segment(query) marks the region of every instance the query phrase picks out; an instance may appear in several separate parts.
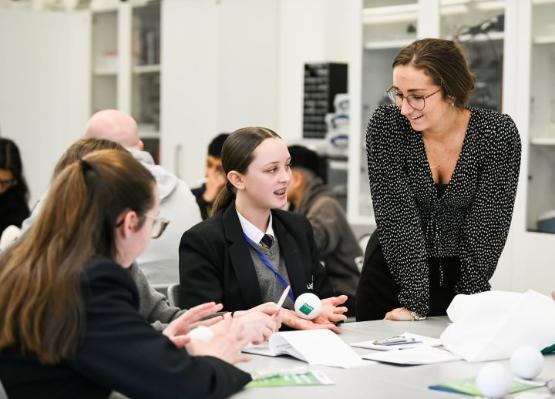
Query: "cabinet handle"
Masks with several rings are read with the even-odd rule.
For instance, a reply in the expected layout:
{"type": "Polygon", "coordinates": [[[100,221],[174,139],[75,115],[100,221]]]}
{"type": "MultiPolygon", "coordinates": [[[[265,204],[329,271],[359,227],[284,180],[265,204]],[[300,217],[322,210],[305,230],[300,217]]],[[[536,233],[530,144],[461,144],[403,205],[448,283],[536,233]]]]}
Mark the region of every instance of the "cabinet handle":
{"type": "Polygon", "coordinates": [[[181,154],[182,150],[182,146],[181,144],[177,144],[174,148],[174,171],[175,175],[179,178],[181,178],[180,169],[181,162],[180,161],[181,154]]]}

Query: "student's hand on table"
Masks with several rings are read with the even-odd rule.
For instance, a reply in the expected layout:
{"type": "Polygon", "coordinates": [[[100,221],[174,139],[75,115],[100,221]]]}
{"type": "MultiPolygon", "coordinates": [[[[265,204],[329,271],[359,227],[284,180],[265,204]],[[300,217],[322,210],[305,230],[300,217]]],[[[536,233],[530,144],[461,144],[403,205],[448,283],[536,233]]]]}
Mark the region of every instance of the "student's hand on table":
{"type": "Polygon", "coordinates": [[[191,340],[184,334],[186,334],[195,327],[199,325],[203,325],[210,326],[222,320],[221,316],[216,317],[202,321],[200,320],[221,310],[223,305],[210,302],[193,307],[168,324],[168,326],[163,330],[163,334],[167,336],[177,347],[183,347],[191,340]]]}
{"type": "Polygon", "coordinates": [[[341,329],[332,323],[316,323],[312,320],[304,319],[298,316],[293,310],[285,309],[281,309],[280,313],[282,314],[282,323],[286,325],[291,328],[299,330],[320,329],[328,329],[336,333],[341,333],[341,329]]]}
{"type": "Polygon", "coordinates": [[[551,294],[552,297],[555,301],[555,292],[554,290],[551,294]]]}
{"type": "Polygon", "coordinates": [[[215,335],[208,341],[203,341],[199,340],[191,341],[187,346],[189,353],[194,356],[213,356],[232,364],[243,362],[250,360],[249,356],[242,354],[241,351],[249,342],[249,338],[245,336],[244,326],[232,318],[230,314],[225,314],[222,321],[217,324],[219,328],[211,327],[215,335]]]}
{"type": "Polygon", "coordinates": [[[410,321],[414,320],[414,319],[411,313],[407,308],[403,307],[399,307],[392,310],[385,315],[384,320],[405,321],[410,321]]]}
{"type": "Polygon", "coordinates": [[[321,300],[321,307],[320,314],[313,321],[317,324],[325,324],[343,322],[348,318],[343,314],[347,312],[348,308],[344,306],[339,306],[346,302],[348,298],[346,295],[341,295],[336,297],[331,297],[321,300]]]}
{"type": "Polygon", "coordinates": [[[245,311],[237,311],[232,314],[235,321],[243,324],[245,335],[250,336],[251,342],[254,344],[258,344],[267,340],[271,334],[279,330],[281,326],[281,318],[279,310],[276,304],[272,302],[269,302],[245,311]]]}

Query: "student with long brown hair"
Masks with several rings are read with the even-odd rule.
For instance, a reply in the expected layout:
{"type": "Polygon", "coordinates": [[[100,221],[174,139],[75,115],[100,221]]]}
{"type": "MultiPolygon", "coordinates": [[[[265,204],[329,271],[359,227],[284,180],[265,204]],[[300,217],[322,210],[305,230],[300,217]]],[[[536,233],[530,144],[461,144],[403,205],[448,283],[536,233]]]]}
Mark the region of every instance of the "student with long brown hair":
{"type": "Polygon", "coordinates": [[[304,216],[281,210],[287,201],[287,187],[291,181],[290,156],[286,143],[271,129],[259,127],[248,127],[237,130],[226,139],[222,151],[222,165],[228,181],[215,203],[215,215],[192,228],[183,234],[179,249],[180,277],[183,298],[186,306],[194,306],[207,301],[221,302],[225,310],[232,311],[250,308],[271,301],[277,302],[285,287],[291,285],[290,294],[284,305],[285,309],[280,312],[283,324],[295,329],[326,328],[339,332],[339,328],[334,323],[345,320],[346,307],[342,306],[347,299],[345,295],[334,297],[334,291],[319,260],[311,225],[304,216]],[[295,298],[307,291],[321,297],[322,313],[314,321],[302,319],[292,310],[295,298]]]}
{"type": "MultiPolygon", "coordinates": [[[[150,327],[139,314],[137,289],[126,270],[152,239],[163,234],[164,225],[159,218],[159,202],[155,181],[151,174],[126,152],[107,150],[93,153],[66,167],[54,181],[37,221],[26,234],[0,257],[0,353],[0,378],[10,398],[25,397],[107,397],[112,389],[134,398],[156,397],[221,398],[235,392],[250,380],[250,376],[229,364],[246,359],[238,353],[249,340],[238,338],[242,333],[230,317],[225,318],[213,339],[207,342],[189,340],[186,329],[167,328],[165,337],[150,327]],[[186,343],[190,353],[197,356],[191,356],[182,348],[186,343]]],[[[208,303],[189,311],[191,324],[205,315],[220,309],[219,305],[208,303]]]]}

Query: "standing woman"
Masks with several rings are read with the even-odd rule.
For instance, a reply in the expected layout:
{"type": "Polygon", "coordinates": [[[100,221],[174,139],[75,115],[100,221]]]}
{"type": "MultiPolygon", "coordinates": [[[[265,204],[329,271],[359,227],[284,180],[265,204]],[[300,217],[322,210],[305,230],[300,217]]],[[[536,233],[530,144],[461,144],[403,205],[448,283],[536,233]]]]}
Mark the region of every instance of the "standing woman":
{"type": "Polygon", "coordinates": [[[277,302],[286,285],[292,286],[282,314],[282,323],[292,328],[328,328],[335,331],[340,331],[333,323],[345,320],[346,307],[341,306],[348,298],[344,295],[330,298],[333,291],[318,256],[311,225],[304,216],[280,210],[287,203],[287,188],[291,180],[290,157],[286,143],[272,130],[259,127],[248,127],[237,130],[226,139],[222,149],[222,165],[228,181],[216,200],[213,217],[202,222],[184,233],[179,247],[180,263],[180,283],[186,308],[210,301],[222,302],[224,310],[233,311],[252,308],[265,302],[277,302]],[[321,315],[312,321],[298,318],[292,310],[294,298],[306,292],[311,292],[323,299],[321,315]]]}
{"type": "MultiPolygon", "coordinates": [[[[238,390],[251,379],[248,375],[228,363],[244,360],[239,352],[247,341],[238,339],[239,333],[228,317],[222,323],[227,323],[209,342],[193,341],[187,345],[192,357],[181,347],[188,342],[186,326],[178,332],[171,323],[162,335],[148,325],[138,312],[139,298],[137,289],[127,269],[142,252],[152,238],[158,238],[162,233],[166,223],[159,218],[159,201],[156,183],[152,175],[127,152],[106,150],[92,153],[66,167],[53,182],[36,222],[21,238],[0,256],[0,342],[0,378],[10,398],[47,397],[101,398],[116,390],[132,398],[222,398],[238,390]]],[[[189,310],[191,323],[219,306],[212,303],[189,310]]]]}
{"type": "Polygon", "coordinates": [[[519,174],[521,146],[518,132],[510,116],[489,110],[466,107],[475,81],[459,45],[449,40],[423,39],[413,43],[399,53],[393,63],[393,86],[386,92],[395,105],[379,107],[369,121],[366,137],[370,185],[377,225],[377,229],[368,246],[357,294],[357,320],[385,319],[396,320],[418,320],[430,315],[443,315],[455,294],[471,294],[489,290],[489,281],[495,270],[509,230],[519,174]]]}
{"type": "Polygon", "coordinates": [[[0,138],[0,234],[4,231],[7,226],[14,225],[20,228],[24,219],[28,217],[30,212],[28,207],[29,191],[23,173],[23,168],[18,148],[14,142],[5,138],[0,138]]]}

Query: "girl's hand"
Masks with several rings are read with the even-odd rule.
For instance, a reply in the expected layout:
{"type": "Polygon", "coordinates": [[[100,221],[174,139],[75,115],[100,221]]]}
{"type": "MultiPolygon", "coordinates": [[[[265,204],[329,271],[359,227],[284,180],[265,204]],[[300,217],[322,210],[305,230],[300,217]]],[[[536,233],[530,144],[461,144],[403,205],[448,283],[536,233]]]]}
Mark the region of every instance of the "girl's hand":
{"type": "Polygon", "coordinates": [[[344,314],[348,309],[344,306],[339,306],[345,303],[348,298],[346,295],[341,295],[336,297],[332,297],[321,300],[321,310],[319,316],[312,320],[317,324],[324,324],[343,322],[348,318],[344,314]]]}
{"type": "Polygon", "coordinates": [[[214,336],[208,341],[192,341],[186,346],[191,355],[198,356],[213,356],[232,364],[248,361],[249,357],[240,352],[249,342],[249,337],[245,335],[242,325],[231,318],[231,314],[226,314],[216,330],[214,336]]]}
{"type": "Polygon", "coordinates": [[[214,302],[210,302],[192,308],[187,311],[174,320],[163,330],[163,334],[167,336],[177,347],[182,347],[188,343],[189,339],[185,335],[192,329],[198,325],[211,325],[223,320],[221,316],[216,317],[203,321],[199,321],[208,316],[221,310],[223,306],[220,304],[215,304],[214,302]]]}
{"type": "Polygon", "coordinates": [[[332,323],[326,323],[324,322],[316,323],[312,320],[304,319],[298,316],[294,311],[287,309],[281,309],[282,323],[294,329],[300,330],[319,329],[328,329],[336,333],[341,333],[341,329],[332,323]]]}

